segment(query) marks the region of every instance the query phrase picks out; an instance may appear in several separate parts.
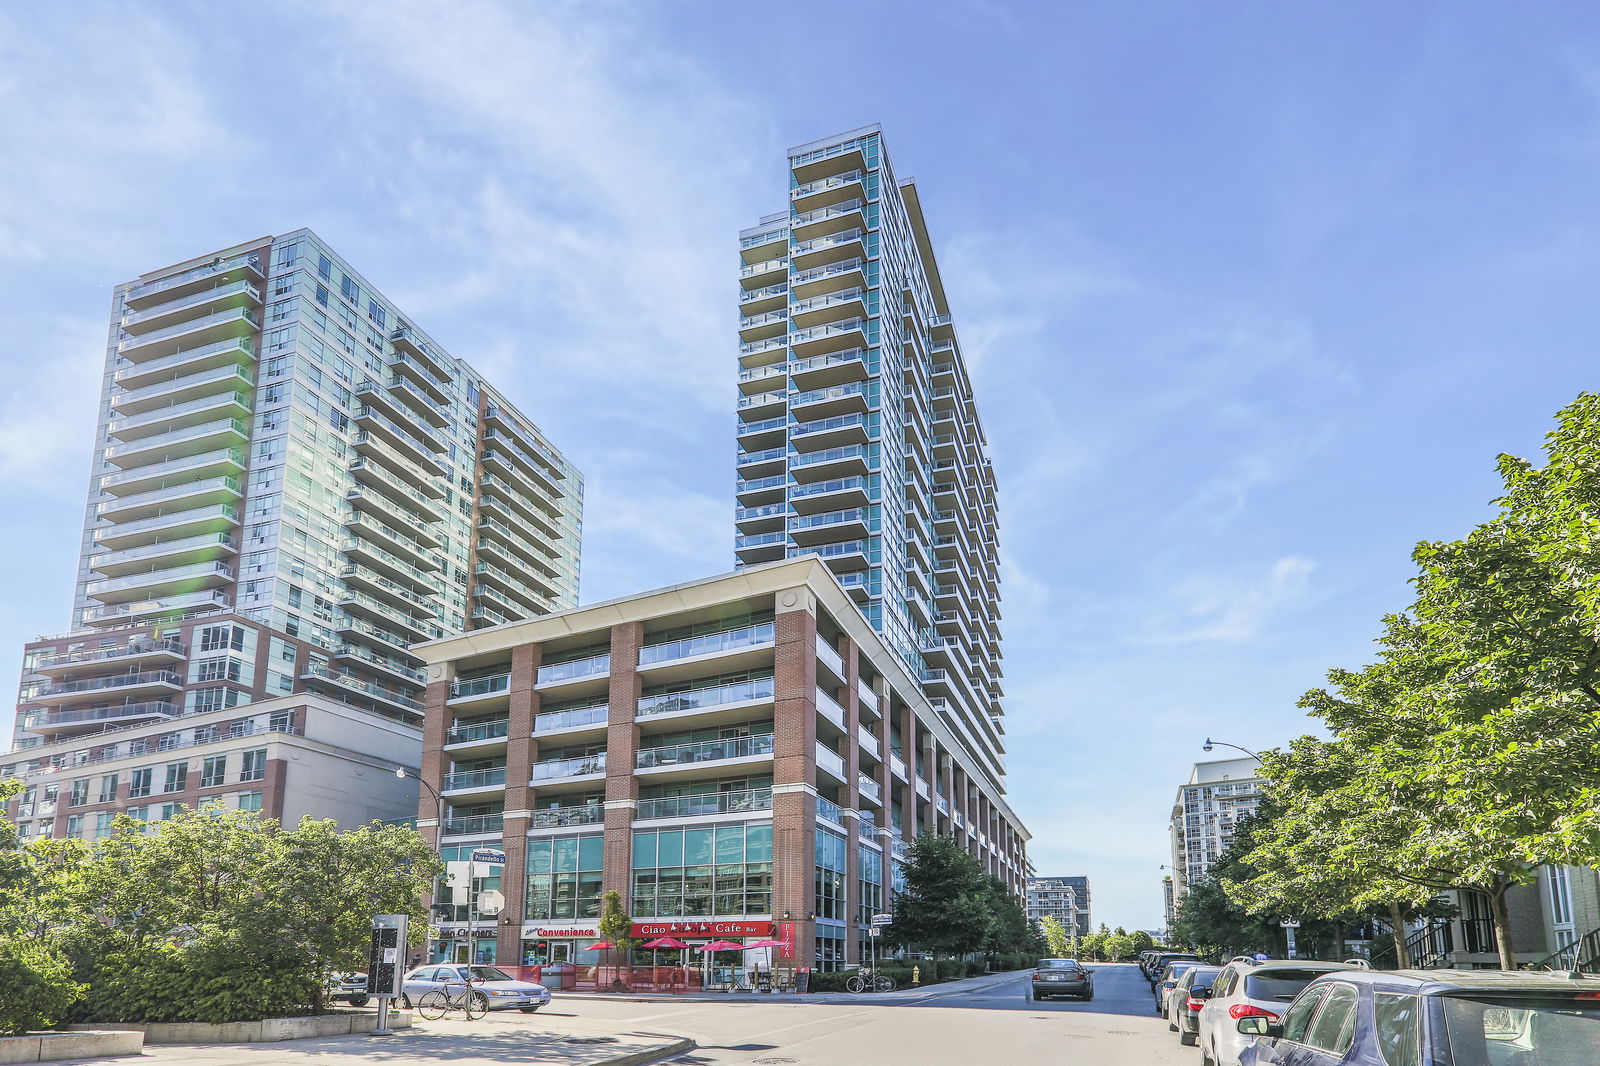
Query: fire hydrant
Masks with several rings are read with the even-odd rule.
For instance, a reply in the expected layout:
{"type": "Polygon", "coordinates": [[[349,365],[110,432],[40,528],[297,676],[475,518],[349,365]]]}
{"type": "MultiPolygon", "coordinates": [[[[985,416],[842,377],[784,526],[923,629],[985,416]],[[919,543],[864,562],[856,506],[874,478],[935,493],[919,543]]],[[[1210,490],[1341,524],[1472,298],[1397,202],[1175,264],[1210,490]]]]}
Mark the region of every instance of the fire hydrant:
{"type": "Polygon", "coordinates": [[[915,985],[920,983],[920,966],[914,964],[911,980],[912,984],[915,985]]]}

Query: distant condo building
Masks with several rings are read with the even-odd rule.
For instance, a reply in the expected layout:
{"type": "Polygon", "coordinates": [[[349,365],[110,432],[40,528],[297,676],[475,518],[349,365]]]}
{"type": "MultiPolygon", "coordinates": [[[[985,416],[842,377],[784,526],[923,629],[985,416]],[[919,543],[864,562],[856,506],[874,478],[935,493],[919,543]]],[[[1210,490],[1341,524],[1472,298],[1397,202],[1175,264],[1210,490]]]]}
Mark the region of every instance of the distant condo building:
{"type": "Polygon", "coordinates": [[[1193,885],[1203,879],[1231,840],[1234,827],[1239,818],[1254,811],[1260,802],[1262,782],[1258,775],[1259,760],[1248,757],[1194,763],[1189,781],[1180,787],[1171,811],[1170,824],[1172,885],[1164,891],[1164,900],[1168,905],[1167,923],[1170,928],[1182,899],[1193,885]]]}
{"type": "Polygon", "coordinates": [[[1027,917],[1035,920],[1049,916],[1060,922],[1070,937],[1086,936],[1093,931],[1090,915],[1090,894],[1088,878],[1083,876],[1068,877],[1031,877],[1027,879],[1027,917]]]}
{"type": "Polygon", "coordinates": [[[996,486],[982,426],[916,185],[896,175],[876,124],[790,150],[788,206],[741,234],[735,559],[741,567],[818,553],[883,640],[901,657],[992,789],[1004,791],[1004,766],[996,486]]]}
{"type": "Polygon", "coordinates": [[[140,276],[115,288],[71,629],[26,646],[13,751],[0,759],[0,776],[22,776],[27,789],[12,811],[30,836],[91,835],[119,810],[154,818],[179,803],[218,798],[275,816],[324,813],[356,822],[413,815],[417,784],[394,778],[396,765],[417,769],[425,679],[411,643],[571,607],[577,598],[582,478],[530,421],[466,363],[454,358],[308,229],[234,246],[140,276]]]}

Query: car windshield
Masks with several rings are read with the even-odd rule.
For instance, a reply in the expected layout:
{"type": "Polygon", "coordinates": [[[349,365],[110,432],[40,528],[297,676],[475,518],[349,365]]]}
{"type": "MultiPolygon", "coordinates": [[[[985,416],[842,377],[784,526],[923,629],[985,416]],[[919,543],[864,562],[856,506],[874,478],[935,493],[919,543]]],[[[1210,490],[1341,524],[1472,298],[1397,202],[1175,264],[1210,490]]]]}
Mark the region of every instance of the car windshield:
{"type": "Polygon", "coordinates": [[[1078,969],[1078,963],[1074,960],[1066,959],[1045,959],[1040,961],[1040,969],[1078,969]]]}
{"type": "Polygon", "coordinates": [[[1203,989],[1212,987],[1220,973],[1220,969],[1197,968],[1192,970],[1189,979],[1189,986],[1191,990],[1203,989]]]}
{"type": "Polygon", "coordinates": [[[1600,993],[1584,992],[1536,998],[1479,996],[1443,996],[1446,1029],[1455,1066],[1589,1066],[1600,1061],[1600,993]]]}
{"type": "Polygon", "coordinates": [[[1197,964],[1193,962],[1176,962],[1168,965],[1163,976],[1163,981],[1174,981],[1179,978],[1188,970],[1194,967],[1197,964]]]}
{"type": "Polygon", "coordinates": [[[1248,999],[1291,1001],[1314,979],[1330,971],[1319,969],[1301,969],[1274,968],[1269,970],[1247,973],[1244,992],[1248,999]]]}
{"type": "Polygon", "coordinates": [[[470,967],[471,975],[474,980],[487,981],[507,981],[515,980],[503,971],[493,966],[478,965],[470,967]]]}

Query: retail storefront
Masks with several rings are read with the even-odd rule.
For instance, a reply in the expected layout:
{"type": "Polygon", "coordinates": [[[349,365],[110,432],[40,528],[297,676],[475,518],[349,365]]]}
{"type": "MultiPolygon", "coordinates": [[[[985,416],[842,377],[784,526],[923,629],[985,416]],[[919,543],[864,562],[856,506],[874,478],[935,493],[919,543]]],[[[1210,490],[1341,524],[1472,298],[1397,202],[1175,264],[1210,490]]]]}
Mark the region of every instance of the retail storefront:
{"type": "Polygon", "coordinates": [[[597,928],[593,924],[525,923],[522,928],[520,965],[527,967],[561,964],[593,965],[602,961],[601,952],[585,950],[600,939],[597,928]]]}

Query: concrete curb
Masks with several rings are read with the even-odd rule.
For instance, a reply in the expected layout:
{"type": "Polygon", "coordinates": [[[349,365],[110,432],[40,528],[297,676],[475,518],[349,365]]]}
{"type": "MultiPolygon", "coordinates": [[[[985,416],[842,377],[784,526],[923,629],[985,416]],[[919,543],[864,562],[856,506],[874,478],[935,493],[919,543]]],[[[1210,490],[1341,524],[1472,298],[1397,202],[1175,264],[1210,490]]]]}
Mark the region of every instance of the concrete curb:
{"type": "Polygon", "coordinates": [[[680,1055],[693,1050],[698,1046],[694,1039],[682,1038],[671,1043],[653,1046],[628,1054],[593,1062],[588,1066],[641,1066],[680,1055]]]}
{"type": "Polygon", "coordinates": [[[113,1030],[102,1028],[87,1027],[81,1030],[36,1032],[14,1037],[0,1037],[0,1063],[26,1063],[70,1059],[103,1058],[140,1055],[144,1042],[144,1033],[134,1030],[113,1030]]]}

